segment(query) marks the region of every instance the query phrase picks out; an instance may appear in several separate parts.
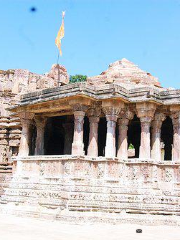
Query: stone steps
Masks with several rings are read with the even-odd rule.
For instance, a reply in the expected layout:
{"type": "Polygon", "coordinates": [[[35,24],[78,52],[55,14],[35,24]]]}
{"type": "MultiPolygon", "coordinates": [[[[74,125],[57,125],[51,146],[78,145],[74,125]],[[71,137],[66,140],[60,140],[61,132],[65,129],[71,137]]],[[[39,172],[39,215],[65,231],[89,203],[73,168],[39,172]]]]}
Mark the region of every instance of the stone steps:
{"type": "Polygon", "coordinates": [[[0,162],[0,196],[2,196],[5,191],[5,190],[8,186],[12,178],[12,163],[8,163],[0,162]]]}

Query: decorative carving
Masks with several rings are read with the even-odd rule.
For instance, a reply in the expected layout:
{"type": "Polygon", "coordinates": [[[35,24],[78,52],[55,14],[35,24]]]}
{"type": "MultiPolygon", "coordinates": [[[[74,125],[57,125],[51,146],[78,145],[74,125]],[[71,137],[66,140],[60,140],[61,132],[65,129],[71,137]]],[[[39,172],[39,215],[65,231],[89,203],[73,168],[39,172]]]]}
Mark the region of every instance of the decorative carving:
{"type": "Polygon", "coordinates": [[[44,129],[45,126],[47,121],[47,118],[43,117],[36,116],[35,115],[34,120],[36,124],[37,129],[44,129]]]}
{"type": "Polygon", "coordinates": [[[110,107],[103,107],[103,110],[106,116],[107,121],[115,121],[116,122],[121,109],[116,107],[112,107],[114,106],[110,107]]]}
{"type": "Polygon", "coordinates": [[[165,114],[161,113],[156,113],[152,122],[152,126],[153,130],[157,132],[161,130],[162,123],[165,119],[166,118],[165,114]]]}
{"type": "Polygon", "coordinates": [[[77,103],[72,106],[73,107],[73,111],[76,112],[81,111],[86,112],[88,110],[88,106],[86,105],[84,105],[80,103],[77,103]]]}
{"type": "Polygon", "coordinates": [[[89,118],[94,117],[100,117],[101,113],[101,108],[99,104],[93,104],[88,110],[87,115],[89,118]]]}
{"type": "Polygon", "coordinates": [[[156,105],[153,103],[146,102],[142,102],[140,103],[136,103],[137,114],[139,118],[148,118],[148,117],[152,119],[154,116],[154,114],[156,109],[156,105]]]}

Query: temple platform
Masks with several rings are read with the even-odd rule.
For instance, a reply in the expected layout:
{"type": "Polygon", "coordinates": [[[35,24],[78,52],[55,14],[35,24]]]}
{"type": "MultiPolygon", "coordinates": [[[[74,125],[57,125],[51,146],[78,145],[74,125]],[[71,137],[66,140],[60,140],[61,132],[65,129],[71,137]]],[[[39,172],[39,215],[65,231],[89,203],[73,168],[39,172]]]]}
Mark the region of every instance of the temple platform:
{"type": "Polygon", "coordinates": [[[39,156],[17,157],[13,158],[13,174],[12,179],[6,188],[1,198],[0,212],[7,213],[23,216],[27,216],[61,220],[71,222],[101,222],[122,223],[157,224],[180,225],[180,162],[170,161],[156,162],[150,159],[136,159],[120,160],[114,158],[63,155],[59,156],[39,156]]]}

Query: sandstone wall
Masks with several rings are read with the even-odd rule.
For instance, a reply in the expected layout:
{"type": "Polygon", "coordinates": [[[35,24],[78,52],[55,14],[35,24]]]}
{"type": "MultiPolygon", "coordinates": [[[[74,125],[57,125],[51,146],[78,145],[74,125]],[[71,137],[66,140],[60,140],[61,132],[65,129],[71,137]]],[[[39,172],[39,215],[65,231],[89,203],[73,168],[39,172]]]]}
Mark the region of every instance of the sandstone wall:
{"type": "Polygon", "coordinates": [[[14,175],[9,187],[7,187],[1,201],[3,204],[0,211],[13,213],[25,216],[28,215],[35,217],[42,217],[67,220],[79,219],[84,221],[89,220],[117,222],[128,221],[152,223],[153,224],[161,223],[166,224],[180,224],[178,218],[180,210],[180,164],[171,163],[154,163],[150,161],[141,161],[135,160],[118,162],[114,160],[96,159],[91,159],[86,157],[78,159],[70,156],[58,157],[49,156],[43,157],[34,157],[25,158],[17,161],[14,175]]]}
{"type": "Polygon", "coordinates": [[[51,72],[43,75],[32,73],[30,71],[21,69],[9,70],[6,71],[0,70],[0,162],[6,162],[10,161],[11,156],[15,156],[18,154],[18,150],[20,141],[21,131],[21,124],[18,116],[13,116],[11,112],[7,110],[14,105],[19,101],[22,94],[32,92],[39,90],[44,89],[55,87],[68,83],[69,79],[67,72],[65,68],[57,64],[52,66],[51,72]]]}

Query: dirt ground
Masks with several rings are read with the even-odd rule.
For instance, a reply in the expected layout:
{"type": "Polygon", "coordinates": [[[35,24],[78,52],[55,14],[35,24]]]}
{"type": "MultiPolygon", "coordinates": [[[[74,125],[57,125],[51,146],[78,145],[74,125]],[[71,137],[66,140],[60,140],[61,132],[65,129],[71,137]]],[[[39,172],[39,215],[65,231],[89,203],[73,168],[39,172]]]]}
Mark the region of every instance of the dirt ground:
{"type": "Polygon", "coordinates": [[[28,218],[24,218],[7,215],[0,214],[0,240],[51,240],[180,240],[180,227],[168,226],[147,226],[131,224],[108,225],[106,224],[70,224],[64,223],[57,221],[43,220],[28,218]],[[142,233],[136,233],[136,229],[140,229],[138,228],[142,229],[142,233]]]}

